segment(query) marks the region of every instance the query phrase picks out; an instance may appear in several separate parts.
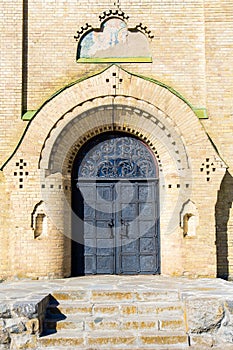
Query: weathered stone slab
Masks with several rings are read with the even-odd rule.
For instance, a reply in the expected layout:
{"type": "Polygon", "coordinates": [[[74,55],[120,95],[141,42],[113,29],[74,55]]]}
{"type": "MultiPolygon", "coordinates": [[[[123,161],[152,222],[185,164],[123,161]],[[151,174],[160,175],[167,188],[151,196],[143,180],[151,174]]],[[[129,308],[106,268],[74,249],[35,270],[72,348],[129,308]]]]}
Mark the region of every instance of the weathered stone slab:
{"type": "Polygon", "coordinates": [[[13,333],[18,334],[23,332],[27,330],[27,329],[24,322],[20,319],[7,319],[5,323],[5,327],[6,329],[9,333],[13,333]]]}
{"type": "Polygon", "coordinates": [[[5,329],[1,329],[0,332],[0,344],[9,344],[10,342],[10,337],[9,332],[5,329]]]}
{"type": "Polygon", "coordinates": [[[186,312],[188,331],[190,333],[198,333],[196,334],[211,332],[215,331],[219,328],[224,317],[224,307],[222,301],[214,298],[201,298],[197,299],[191,298],[185,301],[186,312]]]}
{"type": "Polygon", "coordinates": [[[13,314],[17,316],[21,316],[29,318],[29,319],[34,318],[37,316],[37,303],[33,302],[20,302],[13,304],[12,311],[13,314]]]}
{"type": "Polygon", "coordinates": [[[7,304],[3,302],[3,303],[0,304],[0,318],[10,318],[11,316],[11,309],[10,305],[7,304]]]}
{"type": "Polygon", "coordinates": [[[233,343],[233,300],[226,300],[224,304],[224,317],[218,330],[218,332],[216,336],[216,342],[220,342],[222,343],[226,342],[233,343]]]}
{"type": "Polygon", "coordinates": [[[35,336],[31,336],[27,334],[23,334],[19,336],[13,335],[11,339],[10,350],[23,350],[27,349],[36,350],[37,348],[37,340],[35,336]]]}

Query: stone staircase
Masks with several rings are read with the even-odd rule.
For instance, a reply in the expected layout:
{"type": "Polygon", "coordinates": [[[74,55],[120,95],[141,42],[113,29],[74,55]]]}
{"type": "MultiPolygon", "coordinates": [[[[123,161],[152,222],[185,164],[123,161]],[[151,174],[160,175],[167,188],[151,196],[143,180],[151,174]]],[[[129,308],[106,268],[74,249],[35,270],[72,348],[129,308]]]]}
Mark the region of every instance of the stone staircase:
{"type": "Polygon", "coordinates": [[[43,332],[38,340],[37,350],[41,350],[108,349],[174,349],[179,350],[188,348],[188,337],[185,330],[184,310],[177,291],[171,290],[149,290],[147,291],[138,289],[132,292],[129,285],[127,289],[123,290],[119,288],[110,290],[97,289],[75,289],[53,292],[50,297],[50,301],[46,311],[43,332]]]}

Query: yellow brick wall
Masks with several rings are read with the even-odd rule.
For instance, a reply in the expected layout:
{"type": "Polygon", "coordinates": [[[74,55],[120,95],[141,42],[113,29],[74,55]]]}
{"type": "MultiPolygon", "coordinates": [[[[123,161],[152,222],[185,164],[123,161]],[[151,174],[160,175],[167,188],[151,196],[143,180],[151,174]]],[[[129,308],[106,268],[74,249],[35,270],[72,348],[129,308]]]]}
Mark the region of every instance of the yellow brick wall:
{"type": "MultiPolygon", "coordinates": [[[[203,1],[178,1],[174,2],[148,1],[136,1],[129,5],[127,1],[121,1],[121,8],[129,17],[128,24],[131,29],[141,22],[150,29],[155,37],[150,43],[153,57],[153,64],[123,64],[128,68],[139,73],[154,77],[175,88],[195,105],[205,106],[205,59],[204,16],[203,1]]],[[[104,11],[114,8],[113,1],[42,1],[37,0],[29,5],[29,56],[28,109],[37,109],[44,100],[61,87],[86,73],[100,69],[94,65],[76,64],[76,58],[77,43],[73,37],[80,28],[87,23],[98,29],[100,25],[99,16],[104,11]]]]}
{"type": "Polygon", "coordinates": [[[22,20],[23,16],[22,11],[22,5],[21,1],[16,1],[14,4],[4,0],[1,4],[1,8],[0,23],[2,28],[0,46],[1,54],[0,73],[1,77],[0,84],[0,159],[1,163],[9,157],[15,146],[25,127],[25,123],[21,122],[21,100],[22,78],[22,20]]]}
{"type": "MultiPolygon", "coordinates": [[[[207,108],[209,119],[201,121],[229,168],[228,176],[218,193],[219,183],[214,184],[214,192],[207,193],[200,174],[200,168],[207,157],[205,148],[194,149],[195,140],[189,140],[189,135],[192,124],[188,124],[183,136],[190,147],[195,165],[195,185],[199,192],[195,202],[202,208],[201,222],[203,226],[198,228],[198,238],[183,240],[178,232],[167,240],[167,253],[174,251],[177,258],[177,274],[186,271],[196,271],[203,262],[203,257],[198,257],[200,244],[204,244],[209,231],[209,242],[213,242],[215,233],[215,221],[220,227],[217,245],[226,245],[230,255],[228,269],[232,275],[233,258],[232,253],[232,212],[231,208],[232,196],[224,194],[232,190],[233,154],[232,140],[233,124],[233,89],[232,85],[233,69],[232,55],[233,41],[233,4],[228,1],[205,1],[201,0],[167,1],[121,0],[120,7],[129,16],[128,25],[131,29],[141,22],[150,29],[154,37],[150,42],[153,63],[129,63],[120,65],[131,72],[154,78],[175,89],[194,106],[207,108]],[[228,219],[221,218],[222,211],[228,214],[228,219]],[[210,200],[215,202],[209,210],[208,204],[210,200]],[[192,249],[195,256],[187,254],[192,249]],[[212,210],[216,202],[217,211],[212,210]]],[[[0,16],[2,23],[0,101],[0,163],[5,162],[14,150],[28,122],[21,120],[23,110],[36,110],[54,93],[66,85],[86,75],[94,74],[109,65],[81,64],[76,63],[77,43],[74,38],[77,30],[87,22],[95,28],[100,26],[99,16],[104,11],[115,8],[113,1],[107,0],[96,1],[54,0],[36,0],[28,2],[28,8],[23,8],[23,1],[3,2],[0,16]],[[28,42],[23,44],[23,37],[28,42]],[[22,85],[22,73],[24,81],[22,85]]],[[[54,265],[57,269],[57,275],[68,275],[70,257],[64,247],[69,244],[60,237],[58,231],[49,223],[54,239],[48,249],[49,238],[35,244],[30,223],[30,214],[33,208],[40,200],[39,181],[35,180],[37,172],[36,156],[39,143],[41,148],[52,124],[36,124],[37,134],[32,133],[30,146],[22,156],[27,158],[30,170],[29,187],[24,193],[25,198],[29,197],[27,203],[13,204],[21,199],[16,176],[10,180],[7,187],[5,178],[13,175],[20,153],[13,159],[7,172],[0,178],[4,203],[0,238],[2,249],[0,264],[5,272],[9,270],[8,262],[19,274],[24,272],[26,265],[29,276],[33,276],[34,267],[38,266],[37,274],[46,275],[54,265]],[[39,256],[27,256],[24,261],[19,258],[18,251],[24,256],[30,247],[36,251],[39,247],[44,253],[39,256]],[[51,248],[54,254],[51,265],[39,267],[51,248]],[[67,267],[55,258],[58,251],[66,255],[67,267]],[[12,243],[9,247],[9,237],[12,243]]],[[[202,271],[202,275],[214,275],[214,267],[208,265],[210,260],[214,262],[215,248],[212,243],[206,245],[205,267],[202,271]]],[[[59,112],[51,106],[48,118],[54,123],[59,112]]],[[[89,95],[99,84],[98,77],[95,81],[96,86],[87,86],[89,95]]],[[[223,271],[221,254],[215,258],[219,263],[218,270],[223,271]]],[[[138,88],[142,98],[146,98],[147,90],[138,88]]],[[[85,100],[85,90],[80,89],[82,96],[76,95],[79,100],[85,100]]],[[[172,266],[172,261],[166,265],[164,271],[168,273],[172,266]]],[[[152,91],[148,99],[156,105],[152,91]]],[[[164,99],[164,108],[170,104],[164,99]]],[[[63,111],[64,105],[60,105],[59,109],[63,111]]],[[[143,127],[139,122],[138,127],[143,127]]]]}
{"type": "Polygon", "coordinates": [[[232,2],[225,0],[220,1],[205,1],[205,25],[206,47],[206,70],[207,98],[206,105],[210,119],[204,123],[211,137],[229,166],[231,174],[233,170],[233,149],[231,140],[233,129],[233,90],[232,86],[233,72],[232,56],[233,42],[233,25],[232,21],[233,11],[233,6],[232,2]]]}
{"type": "MultiPolygon", "coordinates": [[[[97,29],[100,25],[99,15],[110,9],[115,9],[113,1],[44,1],[36,0],[28,3],[28,22],[24,23],[28,36],[28,56],[24,74],[27,74],[24,96],[24,106],[29,110],[38,109],[42,103],[54,93],[65,85],[85,75],[102,69],[104,65],[88,65],[76,63],[76,56],[77,44],[74,38],[77,30],[87,22],[97,29]]],[[[127,1],[121,1],[121,8],[129,17],[128,25],[133,28],[141,22],[150,29],[155,37],[150,43],[153,57],[153,64],[124,64],[123,66],[131,70],[157,79],[175,88],[195,105],[205,106],[205,51],[204,28],[204,10],[202,1],[175,2],[147,1],[136,1],[129,5],[127,1]]],[[[3,51],[6,62],[2,69],[3,74],[8,82],[6,90],[4,82],[2,88],[5,104],[3,110],[3,117],[8,119],[4,121],[3,146],[6,154],[1,158],[5,159],[12,151],[25,124],[20,122],[21,109],[22,41],[22,3],[18,2],[16,6],[4,3],[6,15],[2,17],[7,38],[3,41],[3,51]]]]}
{"type": "MultiPolygon", "coordinates": [[[[136,1],[132,4],[121,0],[121,9],[129,16],[128,27],[133,27],[140,22],[147,26],[155,37],[151,41],[151,47],[153,58],[153,64],[124,64],[123,66],[131,70],[157,79],[171,86],[177,90],[195,106],[207,107],[211,120],[205,122],[205,126],[228,163],[232,164],[232,149],[228,140],[232,126],[232,86],[231,81],[233,70],[231,62],[232,38],[233,27],[231,19],[233,11],[233,5],[228,1],[167,1],[136,1]]],[[[93,65],[77,64],[75,60],[76,56],[77,43],[73,37],[83,24],[88,23],[95,27],[99,27],[100,23],[98,16],[106,10],[114,8],[112,1],[45,1],[37,1],[28,3],[28,60],[26,104],[27,110],[34,110],[39,108],[41,104],[55,92],[66,84],[86,74],[103,69],[102,65],[93,65]]],[[[22,106],[22,29],[23,7],[21,1],[14,4],[4,1],[1,19],[3,23],[3,28],[1,46],[1,99],[1,160],[5,160],[9,156],[18,140],[26,123],[20,121],[22,106]]]]}

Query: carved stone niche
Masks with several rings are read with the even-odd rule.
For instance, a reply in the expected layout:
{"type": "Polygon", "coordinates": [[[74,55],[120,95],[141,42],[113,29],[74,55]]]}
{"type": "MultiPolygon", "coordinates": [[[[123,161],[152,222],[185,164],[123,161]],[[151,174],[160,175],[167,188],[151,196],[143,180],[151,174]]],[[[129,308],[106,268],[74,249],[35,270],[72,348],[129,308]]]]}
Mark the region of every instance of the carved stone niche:
{"type": "Polygon", "coordinates": [[[183,230],[183,236],[186,237],[191,237],[196,236],[196,230],[199,224],[199,216],[197,208],[195,204],[190,200],[189,200],[183,204],[182,209],[180,213],[180,225],[183,230]]]}
{"type": "Polygon", "coordinates": [[[43,201],[40,201],[40,202],[36,204],[33,211],[31,215],[31,226],[34,232],[34,239],[41,239],[42,237],[47,235],[47,217],[45,213],[45,205],[43,201]]]}

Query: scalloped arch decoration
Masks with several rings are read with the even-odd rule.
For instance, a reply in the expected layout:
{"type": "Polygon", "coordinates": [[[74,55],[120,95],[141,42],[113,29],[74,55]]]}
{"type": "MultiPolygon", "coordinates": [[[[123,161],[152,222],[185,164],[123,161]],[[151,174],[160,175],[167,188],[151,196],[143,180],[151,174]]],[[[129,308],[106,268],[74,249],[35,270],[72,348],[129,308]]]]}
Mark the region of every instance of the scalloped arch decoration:
{"type": "Polygon", "coordinates": [[[152,62],[151,52],[148,40],[142,31],[140,25],[132,29],[128,28],[127,24],[122,18],[112,17],[104,21],[101,25],[99,29],[89,29],[89,25],[87,26],[88,31],[80,38],[77,51],[77,62],[86,63],[127,62],[152,62]]]}

